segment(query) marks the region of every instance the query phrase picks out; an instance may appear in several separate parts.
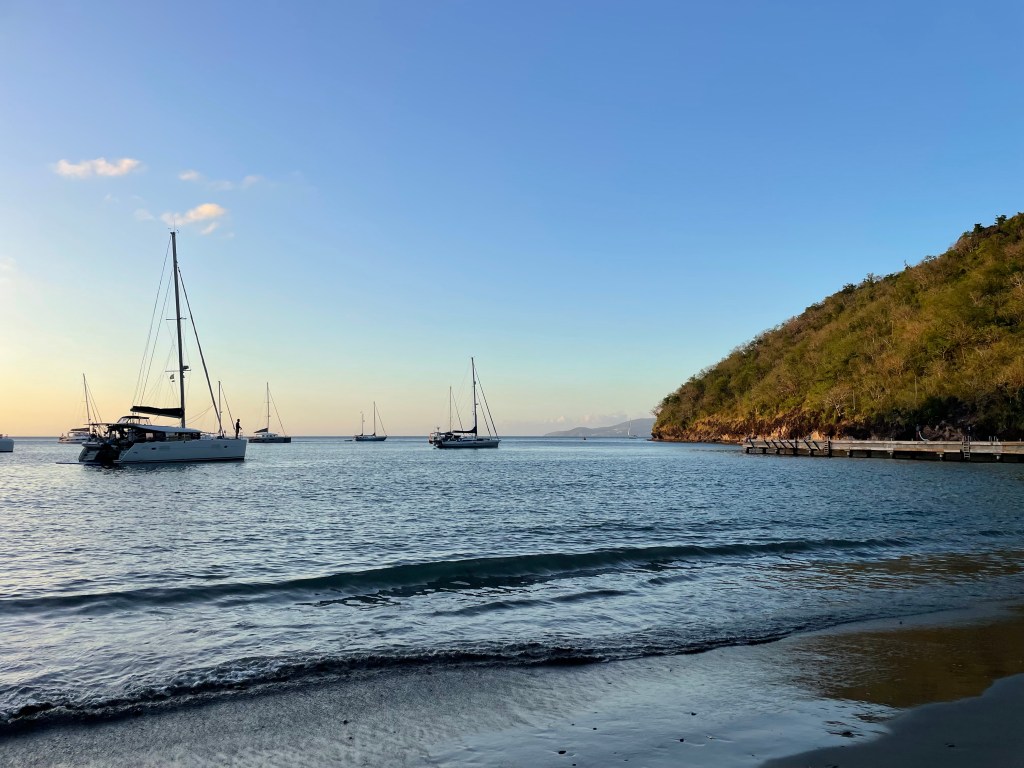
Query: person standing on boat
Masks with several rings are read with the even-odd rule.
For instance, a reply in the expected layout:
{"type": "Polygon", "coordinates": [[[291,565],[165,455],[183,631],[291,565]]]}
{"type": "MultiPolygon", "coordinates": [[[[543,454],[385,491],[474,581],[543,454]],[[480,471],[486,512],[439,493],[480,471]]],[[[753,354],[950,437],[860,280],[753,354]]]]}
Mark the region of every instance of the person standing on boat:
{"type": "Polygon", "coordinates": [[[238,439],[241,431],[240,419],[236,419],[235,430],[235,439],[238,439]]]}

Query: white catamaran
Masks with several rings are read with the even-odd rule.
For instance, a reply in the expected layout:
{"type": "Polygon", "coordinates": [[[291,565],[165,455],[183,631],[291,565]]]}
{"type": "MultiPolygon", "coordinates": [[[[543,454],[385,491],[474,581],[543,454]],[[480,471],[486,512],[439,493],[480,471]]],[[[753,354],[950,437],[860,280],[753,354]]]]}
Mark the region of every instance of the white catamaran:
{"type": "Polygon", "coordinates": [[[365,422],[364,415],[361,411],[361,427],[359,435],[353,435],[353,439],[358,442],[381,442],[387,439],[386,430],[381,419],[382,435],[377,435],[376,429],[379,418],[375,402],[373,404],[373,431],[370,435],[365,433],[365,422]]]}
{"type": "MultiPolygon", "coordinates": [[[[269,383],[266,384],[266,402],[267,408],[266,427],[255,431],[254,436],[249,438],[249,443],[291,443],[291,437],[286,434],[280,419],[279,413],[277,414],[282,434],[275,433],[270,431],[270,413],[272,400],[269,388],[269,383]]],[[[276,414],[276,402],[274,408],[276,414]]]]}
{"type": "MultiPolygon", "coordinates": [[[[179,403],[177,407],[166,408],[134,404],[131,408],[132,416],[123,417],[117,423],[107,424],[105,434],[84,444],[78,462],[89,464],[114,465],[186,462],[236,461],[245,459],[246,440],[225,437],[220,424],[217,436],[206,436],[200,430],[186,427],[185,374],[189,367],[185,365],[183,353],[180,277],[176,249],[176,232],[171,231],[172,277],[174,283],[175,321],[177,348],[177,376],[179,403]],[[153,425],[139,415],[163,417],[177,420],[180,424],[172,426],[153,425]]],[[[220,418],[207,373],[207,382],[214,408],[220,418]]],[[[206,367],[200,345],[199,350],[205,373],[206,367]]]]}
{"type": "Polygon", "coordinates": [[[478,382],[475,370],[475,360],[471,356],[472,389],[473,397],[473,427],[468,430],[457,430],[449,428],[446,432],[435,432],[428,437],[428,441],[437,449],[460,449],[497,448],[500,442],[486,399],[482,386],[480,387],[483,400],[483,424],[489,435],[481,436],[478,432],[478,409],[477,390],[478,382]]]}

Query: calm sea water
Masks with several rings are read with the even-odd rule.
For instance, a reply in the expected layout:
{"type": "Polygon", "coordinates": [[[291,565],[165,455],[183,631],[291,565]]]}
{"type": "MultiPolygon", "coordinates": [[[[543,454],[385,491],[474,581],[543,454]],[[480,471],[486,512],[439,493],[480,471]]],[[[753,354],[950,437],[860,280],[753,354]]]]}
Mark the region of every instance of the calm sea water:
{"type": "Polygon", "coordinates": [[[873,460],[750,457],[731,447],[676,445],[623,440],[506,439],[498,451],[435,451],[422,439],[390,439],[382,445],[302,438],[289,445],[250,445],[244,464],[105,469],[60,464],[75,459],[79,449],[49,440],[19,440],[14,454],[0,454],[0,732],[41,722],[104,715],[273,684],[313,682],[351,671],[410,665],[569,663],[705,650],[722,645],[752,643],[859,619],[957,607],[1024,594],[1024,465],[961,465],[873,460]]]}

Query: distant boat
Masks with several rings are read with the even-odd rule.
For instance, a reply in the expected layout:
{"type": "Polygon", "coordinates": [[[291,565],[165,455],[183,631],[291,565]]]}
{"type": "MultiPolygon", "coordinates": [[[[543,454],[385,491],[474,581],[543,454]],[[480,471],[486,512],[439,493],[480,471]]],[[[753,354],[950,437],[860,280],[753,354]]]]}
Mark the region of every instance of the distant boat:
{"type": "Polygon", "coordinates": [[[631,434],[631,420],[629,420],[627,426],[627,436],[626,434],[627,439],[640,439],[640,436],[631,434]]]}
{"type": "MultiPolygon", "coordinates": [[[[267,427],[255,431],[253,437],[248,438],[249,443],[291,443],[291,437],[284,434],[275,433],[270,431],[270,410],[272,401],[269,388],[269,383],[267,383],[266,390],[267,419],[266,421],[267,427]]],[[[284,433],[283,423],[280,430],[284,433]]],[[[278,419],[280,425],[280,417],[278,413],[278,419]]],[[[276,414],[276,403],[274,408],[276,414]]]]}
{"type": "Polygon", "coordinates": [[[13,452],[14,448],[14,443],[13,439],[8,436],[0,434],[0,452],[13,452]]]}
{"type": "Polygon", "coordinates": [[[91,396],[85,374],[82,373],[85,405],[86,426],[69,429],[67,433],[63,434],[59,437],[58,442],[64,444],[83,444],[92,439],[99,437],[98,428],[102,425],[102,421],[97,412],[97,419],[94,423],[91,405],[91,396]]]}
{"type": "MultiPolygon", "coordinates": [[[[158,407],[134,404],[130,410],[133,415],[106,426],[105,434],[84,444],[78,460],[86,464],[115,465],[151,463],[234,461],[244,460],[246,447],[245,440],[224,437],[221,430],[217,436],[206,436],[200,430],[186,427],[185,373],[190,367],[185,365],[183,355],[181,291],[176,245],[176,232],[171,231],[172,275],[174,286],[176,339],[177,343],[177,377],[179,400],[177,407],[158,407]],[[164,417],[177,420],[179,424],[175,426],[150,425],[141,415],[164,417]]],[[[207,373],[207,382],[214,410],[219,414],[207,373]]],[[[205,360],[197,340],[197,345],[206,374],[205,360]]]]}
{"type": "Polygon", "coordinates": [[[376,433],[376,426],[379,419],[375,401],[373,404],[373,432],[370,434],[365,434],[364,423],[364,415],[361,411],[361,429],[359,434],[352,437],[356,442],[381,442],[387,439],[386,430],[381,420],[381,427],[384,434],[378,436],[376,433]]]}
{"type": "Polygon", "coordinates": [[[478,383],[475,370],[475,360],[471,357],[472,386],[473,398],[473,427],[468,430],[460,430],[450,429],[446,432],[433,432],[428,439],[435,448],[442,449],[463,449],[498,448],[500,441],[481,386],[481,393],[483,397],[484,419],[484,425],[489,434],[485,437],[478,434],[478,412],[477,389],[478,383]]]}

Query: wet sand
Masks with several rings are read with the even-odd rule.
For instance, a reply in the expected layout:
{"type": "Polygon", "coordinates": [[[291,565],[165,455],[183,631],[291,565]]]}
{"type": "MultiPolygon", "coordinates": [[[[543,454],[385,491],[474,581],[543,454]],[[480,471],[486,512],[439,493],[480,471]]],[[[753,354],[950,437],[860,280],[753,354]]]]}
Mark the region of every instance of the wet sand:
{"type": "Polygon", "coordinates": [[[1024,677],[1024,653],[1024,609],[992,605],[983,609],[857,624],[757,646],[724,648],[696,655],[644,659],[578,667],[513,668],[471,667],[350,674],[343,679],[235,695],[216,702],[103,723],[53,727],[0,738],[0,764],[16,766],[406,765],[535,766],[761,766],[1024,766],[1024,677]]]}

